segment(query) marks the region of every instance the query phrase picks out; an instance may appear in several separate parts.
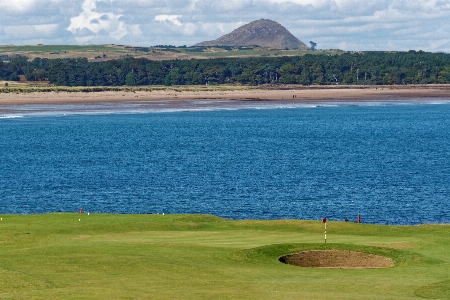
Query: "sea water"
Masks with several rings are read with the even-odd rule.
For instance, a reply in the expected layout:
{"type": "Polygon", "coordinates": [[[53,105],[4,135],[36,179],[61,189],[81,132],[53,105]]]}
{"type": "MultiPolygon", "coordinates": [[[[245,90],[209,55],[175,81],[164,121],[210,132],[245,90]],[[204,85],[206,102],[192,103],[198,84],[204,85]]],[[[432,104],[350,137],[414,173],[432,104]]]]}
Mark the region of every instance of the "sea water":
{"type": "Polygon", "coordinates": [[[187,102],[182,106],[174,107],[162,102],[157,105],[104,104],[10,106],[0,109],[0,214],[22,214],[56,212],[78,212],[79,208],[92,213],[203,213],[234,219],[315,219],[344,220],[355,221],[359,213],[364,223],[394,224],[450,223],[450,101],[421,102],[413,100],[404,102],[332,102],[302,104],[263,102],[187,102]]]}

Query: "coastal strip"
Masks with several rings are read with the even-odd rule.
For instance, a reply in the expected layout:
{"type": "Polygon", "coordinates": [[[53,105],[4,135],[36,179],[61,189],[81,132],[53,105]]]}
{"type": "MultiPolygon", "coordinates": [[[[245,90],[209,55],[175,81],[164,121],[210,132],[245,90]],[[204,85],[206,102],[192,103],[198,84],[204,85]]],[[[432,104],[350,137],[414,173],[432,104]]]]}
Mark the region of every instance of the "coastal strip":
{"type": "Polygon", "coordinates": [[[283,86],[274,86],[251,88],[243,87],[239,88],[235,87],[226,88],[222,87],[204,89],[192,87],[169,87],[157,89],[126,89],[114,91],[88,92],[84,91],[43,91],[21,92],[0,90],[0,105],[49,104],[91,103],[102,102],[131,102],[169,100],[175,100],[174,105],[183,100],[208,100],[251,101],[292,101],[296,102],[327,101],[355,101],[362,100],[366,101],[375,100],[391,101],[413,99],[435,99],[450,100],[450,85],[416,85],[412,86],[283,86]]]}

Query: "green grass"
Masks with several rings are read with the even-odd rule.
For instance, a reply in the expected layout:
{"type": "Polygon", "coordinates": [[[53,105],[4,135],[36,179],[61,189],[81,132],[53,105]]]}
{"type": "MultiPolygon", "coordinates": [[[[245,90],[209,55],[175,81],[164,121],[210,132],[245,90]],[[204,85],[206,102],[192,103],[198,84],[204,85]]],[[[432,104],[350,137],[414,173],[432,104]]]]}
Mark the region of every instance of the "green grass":
{"type": "Polygon", "coordinates": [[[254,57],[300,56],[308,54],[319,55],[317,54],[331,55],[344,53],[343,51],[337,50],[274,50],[263,48],[258,48],[246,50],[237,49],[227,50],[220,48],[213,47],[196,52],[189,48],[175,48],[170,51],[156,47],[149,47],[149,52],[135,51],[136,47],[121,45],[115,45],[109,44],[107,45],[12,45],[0,45],[0,55],[8,55],[12,56],[19,54],[27,57],[31,60],[37,57],[42,58],[74,58],[85,57],[91,60],[95,61],[95,57],[107,55],[108,59],[119,59],[127,56],[138,57],[144,57],[150,59],[166,59],[171,60],[175,59],[208,58],[254,57]]]}
{"type": "Polygon", "coordinates": [[[278,220],[274,221],[241,220],[234,221],[206,215],[128,215],[74,214],[65,213],[37,215],[0,215],[0,299],[224,299],[449,299],[450,225],[388,226],[333,222],[327,224],[327,244],[323,244],[323,224],[319,221],[278,220]],[[384,269],[314,269],[290,266],[278,262],[279,256],[309,249],[346,249],[383,255],[396,260],[396,267],[384,269]]]}
{"type": "Polygon", "coordinates": [[[24,83],[13,81],[0,81],[0,93],[23,94],[39,92],[49,92],[80,93],[103,92],[140,92],[165,91],[173,91],[178,92],[189,91],[193,92],[208,91],[225,91],[248,90],[254,90],[265,86],[244,86],[236,84],[237,85],[192,85],[170,86],[161,86],[156,85],[148,86],[85,86],[87,87],[79,86],[57,86],[43,82],[28,82],[24,83]]]}
{"type": "Polygon", "coordinates": [[[111,59],[118,59],[126,55],[136,55],[135,51],[129,47],[116,45],[23,45],[19,46],[13,45],[0,45],[0,55],[6,55],[13,56],[17,54],[25,56],[30,60],[32,60],[37,57],[42,58],[54,59],[59,58],[74,58],[85,57],[91,60],[98,56],[102,57],[104,53],[111,59]]]}

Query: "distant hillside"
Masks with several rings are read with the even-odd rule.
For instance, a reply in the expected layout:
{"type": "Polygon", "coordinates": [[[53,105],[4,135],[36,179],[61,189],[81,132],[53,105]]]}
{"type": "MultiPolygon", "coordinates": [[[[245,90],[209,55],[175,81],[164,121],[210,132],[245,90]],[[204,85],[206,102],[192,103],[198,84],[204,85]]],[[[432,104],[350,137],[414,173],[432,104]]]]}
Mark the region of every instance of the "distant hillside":
{"type": "Polygon", "coordinates": [[[252,46],[256,45],[261,47],[275,49],[302,49],[307,50],[309,47],[290,33],[287,29],[277,22],[266,19],[261,19],[244,25],[221,37],[215,40],[202,42],[193,46],[252,46]]]}
{"type": "Polygon", "coordinates": [[[151,60],[196,59],[222,58],[229,57],[267,57],[290,56],[301,56],[307,54],[321,55],[319,54],[329,55],[342,54],[344,51],[336,50],[311,50],[293,49],[289,50],[279,49],[273,49],[257,47],[222,46],[216,47],[194,47],[163,45],[144,47],[138,46],[106,44],[108,45],[22,45],[18,46],[10,45],[0,45],[0,61],[8,62],[18,56],[26,56],[30,62],[35,58],[58,59],[73,59],[84,57],[91,61],[96,62],[119,59],[127,57],[144,58],[151,60]]]}

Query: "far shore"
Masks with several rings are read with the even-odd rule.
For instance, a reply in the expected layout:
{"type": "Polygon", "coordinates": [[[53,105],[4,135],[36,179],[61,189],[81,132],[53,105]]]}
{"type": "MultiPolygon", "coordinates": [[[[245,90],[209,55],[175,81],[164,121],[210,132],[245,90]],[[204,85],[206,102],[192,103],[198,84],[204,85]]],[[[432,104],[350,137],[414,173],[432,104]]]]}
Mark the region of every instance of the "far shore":
{"type": "Polygon", "coordinates": [[[450,85],[407,85],[403,86],[276,86],[252,87],[225,87],[219,86],[215,88],[211,86],[207,88],[197,87],[168,87],[151,90],[151,86],[146,89],[133,88],[116,91],[90,92],[72,91],[41,92],[37,91],[29,92],[12,91],[8,92],[0,89],[0,105],[50,104],[86,103],[105,102],[130,102],[168,100],[178,100],[173,103],[185,100],[202,100],[209,101],[218,100],[241,101],[292,101],[296,102],[331,101],[365,101],[378,100],[389,101],[415,99],[437,99],[450,100],[450,85]]]}

